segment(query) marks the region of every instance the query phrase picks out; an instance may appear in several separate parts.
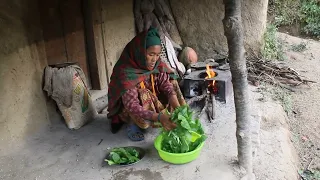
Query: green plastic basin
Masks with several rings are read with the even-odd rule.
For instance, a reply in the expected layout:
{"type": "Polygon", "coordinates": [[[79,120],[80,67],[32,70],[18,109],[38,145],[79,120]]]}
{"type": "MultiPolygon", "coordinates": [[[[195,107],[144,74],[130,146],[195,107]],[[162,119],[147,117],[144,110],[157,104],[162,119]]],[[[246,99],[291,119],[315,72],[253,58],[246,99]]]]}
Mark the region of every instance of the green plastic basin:
{"type": "MultiPolygon", "coordinates": [[[[160,134],[161,135],[157,136],[154,142],[154,145],[157,150],[159,155],[164,161],[174,164],[183,164],[188,163],[198,158],[199,155],[204,145],[204,142],[201,143],[195,150],[185,153],[171,153],[164,151],[161,149],[163,136],[160,134]]],[[[192,137],[191,141],[193,142],[197,139],[201,137],[202,136],[194,132],[191,133],[192,137]]]]}

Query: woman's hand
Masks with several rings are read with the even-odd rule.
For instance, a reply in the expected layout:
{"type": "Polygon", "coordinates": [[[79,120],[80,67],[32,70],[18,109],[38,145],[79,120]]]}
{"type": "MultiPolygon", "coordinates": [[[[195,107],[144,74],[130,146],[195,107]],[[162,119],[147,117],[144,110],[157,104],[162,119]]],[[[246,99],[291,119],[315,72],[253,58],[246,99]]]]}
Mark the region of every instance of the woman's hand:
{"type": "Polygon", "coordinates": [[[152,119],[155,122],[160,121],[161,124],[166,131],[172,130],[172,129],[176,128],[176,124],[174,123],[170,120],[170,116],[166,114],[160,113],[160,116],[158,113],[154,113],[152,119]]]}
{"type": "Polygon", "coordinates": [[[177,125],[170,120],[170,116],[166,114],[160,113],[161,114],[155,113],[152,115],[152,120],[155,122],[161,121],[160,122],[164,130],[169,131],[177,127],[177,125]]]}
{"type": "Polygon", "coordinates": [[[169,104],[170,104],[172,108],[173,106],[173,109],[177,109],[175,108],[180,107],[180,104],[176,95],[172,95],[173,96],[170,96],[169,100],[169,104]]]}
{"type": "Polygon", "coordinates": [[[165,130],[168,131],[172,130],[172,129],[176,128],[176,124],[174,123],[170,120],[170,116],[166,114],[162,114],[161,112],[159,119],[160,119],[160,122],[165,130]]]}

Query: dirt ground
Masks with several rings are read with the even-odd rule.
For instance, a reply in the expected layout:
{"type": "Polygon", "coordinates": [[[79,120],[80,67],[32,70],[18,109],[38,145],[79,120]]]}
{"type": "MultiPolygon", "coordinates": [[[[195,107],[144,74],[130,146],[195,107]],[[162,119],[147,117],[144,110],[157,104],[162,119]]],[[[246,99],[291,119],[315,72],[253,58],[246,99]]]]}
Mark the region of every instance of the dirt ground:
{"type": "MultiPolygon", "coordinates": [[[[19,180],[23,179],[30,180],[54,180],[59,179],[72,180],[79,179],[96,180],[100,179],[117,180],[164,180],[182,180],[238,180],[242,176],[234,162],[237,158],[235,110],[231,96],[226,104],[216,103],[216,120],[211,123],[202,119],[208,139],[198,159],[185,165],[174,165],[166,163],[160,159],[153,145],[153,140],[159,133],[157,129],[147,131],[145,141],[135,143],[127,139],[125,129],[116,134],[111,134],[105,115],[100,116],[94,121],[78,130],[72,131],[66,128],[63,122],[59,119],[46,130],[26,139],[22,145],[0,152],[0,180],[19,180]],[[146,151],[146,156],[140,163],[129,167],[112,167],[106,166],[103,160],[109,148],[129,145],[143,147],[146,151]]],[[[253,142],[256,154],[254,161],[254,171],[257,180],[296,180],[297,172],[294,149],[291,145],[287,122],[287,117],[282,107],[274,102],[262,102],[257,100],[262,97],[256,87],[250,86],[250,101],[252,105],[251,113],[255,126],[253,133],[254,137],[253,142]]]]}
{"type": "Polygon", "coordinates": [[[293,106],[293,110],[289,117],[289,125],[291,133],[291,139],[299,156],[299,168],[303,169],[309,166],[309,169],[316,170],[320,170],[320,112],[319,108],[320,96],[320,70],[319,66],[320,60],[320,42],[318,41],[307,39],[303,39],[282,33],[278,33],[278,37],[284,42],[284,47],[287,58],[286,63],[307,79],[318,82],[307,86],[300,87],[300,92],[292,93],[293,106]],[[302,43],[306,45],[306,49],[298,49],[302,52],[295,52],[298,50],[292,50],[293,46],[301,44],[302,43]]]}

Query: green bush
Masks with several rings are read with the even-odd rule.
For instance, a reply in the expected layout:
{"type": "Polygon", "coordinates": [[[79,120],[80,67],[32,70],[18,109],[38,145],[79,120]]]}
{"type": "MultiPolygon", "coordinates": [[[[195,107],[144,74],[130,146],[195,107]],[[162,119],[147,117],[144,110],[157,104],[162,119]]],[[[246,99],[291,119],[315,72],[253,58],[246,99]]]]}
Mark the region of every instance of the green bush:
{"type": "Polygon", "coordinates": [[[302,29],[306,34],[318,37],[320,36],[320,8],[319,1],[315,0],[303,0],[301,6],[300,13],[300,17],[303,27],[302,29]]]}
{"type": "Polygon", "coordinates": [[[274,19],[273,23],[278,26],[279,25],[290,25],[294,23],[299,21],[299,16],[300,16],[299,12],[300,6],[300,1],[298,0],[270,0],[269,3],[269,11],[270,9],[272,11],[268,14],[273,13],[274,15],[274,19]]]}
{"type": "Polygon", "coordinates": [[[278,40],[276,36],[277,28],[275,25],[271,24],[269,24],[264,35],[264,45],[262,51],[261,50],[263,58],[270,60],[285,60],[285,55],[284,55],[282,43],[278,40]]]}
{"type": "Polygon", "coordinates": [[[268,12],[269,18],[273,24],[275,24],[277,27],[285,25],[291,25],[297,23],[301,25],[301,32],[311,36],[320,37],[320,0],[269,0],[269,5],[268,12]]]}

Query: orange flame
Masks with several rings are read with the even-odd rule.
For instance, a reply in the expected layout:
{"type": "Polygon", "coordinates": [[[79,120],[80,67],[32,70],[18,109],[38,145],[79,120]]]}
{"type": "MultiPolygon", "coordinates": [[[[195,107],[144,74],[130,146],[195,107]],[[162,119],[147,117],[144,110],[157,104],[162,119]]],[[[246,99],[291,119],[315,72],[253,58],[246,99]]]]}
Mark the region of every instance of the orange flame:
{"type": "Polygon", "coordinates": [[[215,77],[215,72],[211,69],[209,65],[207,63],[206,68],[206,72],[208,76],[207,75],[206,79],[215,77]]]}
{"type": "MultiPolygon", "coordinates": [[[[206,67],[206,71],[207,75],[206,79],[214,78],[215,76],[215,72],[211,69],[209,65],[207,63],[206,67]]],[[[212,82],[212,83],[209,84],[208,88],[212,91],[214,87],[215,81],[214,79],[212,82]]]]}

